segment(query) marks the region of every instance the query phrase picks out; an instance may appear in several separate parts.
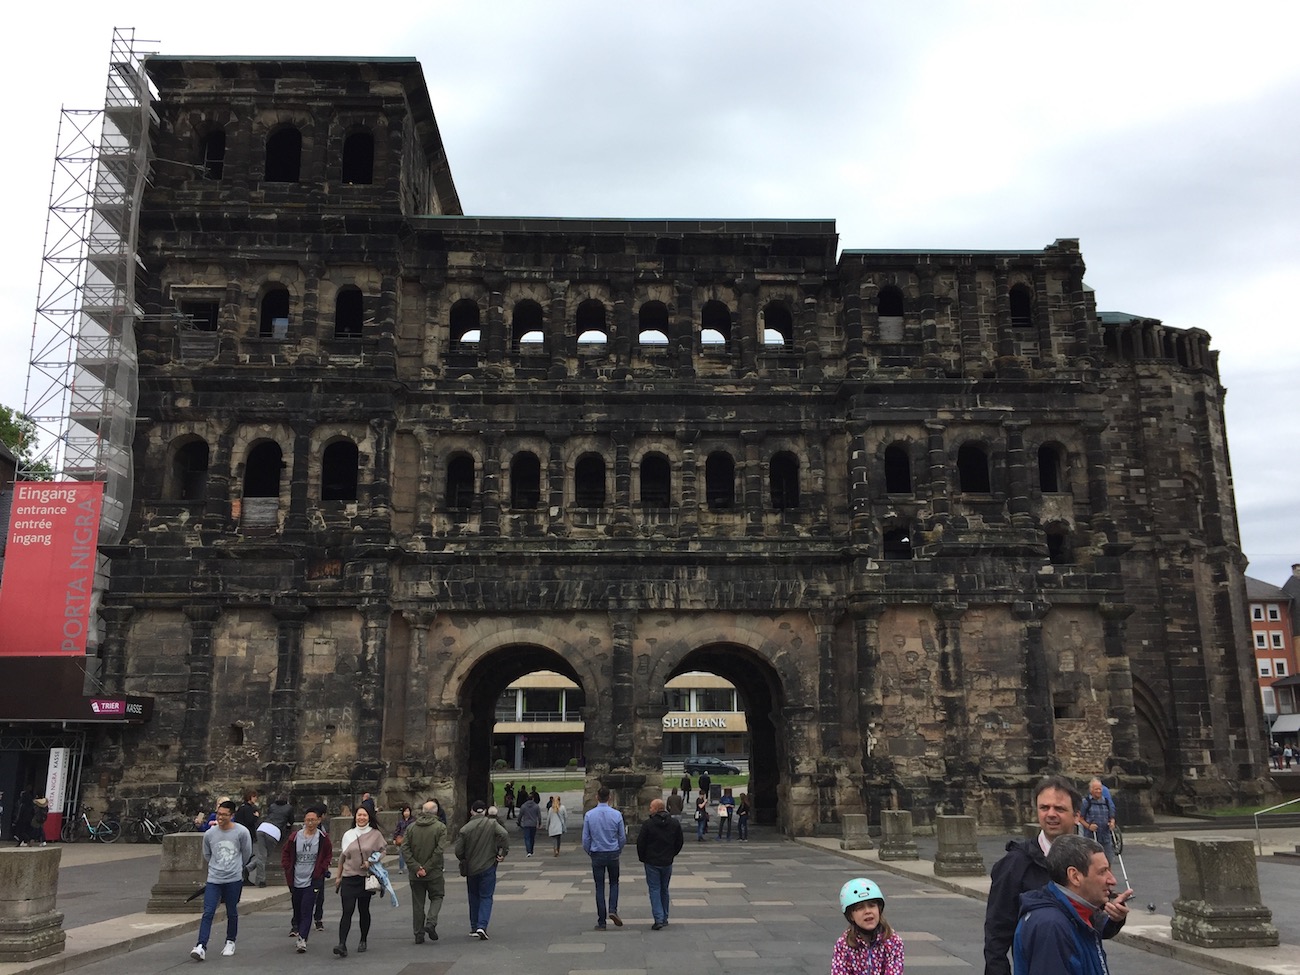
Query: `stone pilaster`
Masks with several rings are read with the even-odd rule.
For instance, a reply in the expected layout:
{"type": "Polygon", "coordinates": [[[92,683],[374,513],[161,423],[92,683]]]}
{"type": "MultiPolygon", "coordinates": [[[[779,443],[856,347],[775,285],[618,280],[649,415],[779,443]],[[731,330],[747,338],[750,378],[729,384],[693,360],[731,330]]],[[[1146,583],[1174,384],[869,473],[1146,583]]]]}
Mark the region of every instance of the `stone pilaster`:
{"type": "Polygon", "coordinates": [[[308,610],[300,604],[275,605],[271,611],[277,622],[277,664],[274,688],[272,692],[271,727],[271,739],[266,778],[272,789],[278,788],[283,781],[290,777],[298,759],[298,714],[305,703],[299,699],[302,665],[302,638],[308,610]]]}
{"type": "Polygon", "coordinates": [[[214,668],[213,641],[215,626],[221,612],[220,607],[209,604],[194,604],[186,607],[184,612],[189,621],[190,643],[186,657],[188,673],[185,710],[182,726],[180,749],[180,779],[182,784],[195,785],[206,783],[212,699],[212,680],[214,668]]]}

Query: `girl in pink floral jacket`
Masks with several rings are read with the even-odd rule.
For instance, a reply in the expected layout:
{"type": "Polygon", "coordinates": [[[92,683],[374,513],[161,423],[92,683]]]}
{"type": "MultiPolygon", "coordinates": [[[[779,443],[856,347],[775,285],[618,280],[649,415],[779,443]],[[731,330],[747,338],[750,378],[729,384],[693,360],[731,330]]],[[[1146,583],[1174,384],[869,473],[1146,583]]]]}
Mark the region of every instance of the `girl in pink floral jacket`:
{"type": "Polygon", "coordinates": [[[830,968],[830,975],[904,975],[904,946],[902,940],[884,919],[884,897],[879,887],[867,878],[857,878],[844,883],[840,893],[840,903],[849,927],[836,942],[830,968]]]}

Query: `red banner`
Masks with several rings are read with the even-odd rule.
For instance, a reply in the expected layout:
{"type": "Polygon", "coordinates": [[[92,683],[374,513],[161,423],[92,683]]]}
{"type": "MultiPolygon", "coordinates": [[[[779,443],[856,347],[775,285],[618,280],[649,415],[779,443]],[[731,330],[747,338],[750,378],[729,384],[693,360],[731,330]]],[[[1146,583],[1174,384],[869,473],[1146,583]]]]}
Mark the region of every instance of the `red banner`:
{"type": "Polygon", "coordinates": [[[88,636],[103,487],[101,482],[20,482],[15,482],[3,577],[0,581],[0,656],[84,655],[88,636]]]}

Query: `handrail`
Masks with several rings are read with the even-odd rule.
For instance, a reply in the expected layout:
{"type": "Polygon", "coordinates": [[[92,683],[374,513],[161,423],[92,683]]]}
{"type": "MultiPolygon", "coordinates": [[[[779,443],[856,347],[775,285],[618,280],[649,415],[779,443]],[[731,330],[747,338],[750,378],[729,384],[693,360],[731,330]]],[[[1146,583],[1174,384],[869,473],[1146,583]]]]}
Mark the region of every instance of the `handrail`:
{"type": "Polygon", "coordinates": [[[1257,855],[1262,856],[1262,836],[1260,832],[1259,821],[1259,817],[1264,814],[1277,810],[1296,803],[1300,803],[1300,798],[1296,798],[1267,808],[1256,812],[1253,817],[1254,819],[1257,843],[1257,855]]]}

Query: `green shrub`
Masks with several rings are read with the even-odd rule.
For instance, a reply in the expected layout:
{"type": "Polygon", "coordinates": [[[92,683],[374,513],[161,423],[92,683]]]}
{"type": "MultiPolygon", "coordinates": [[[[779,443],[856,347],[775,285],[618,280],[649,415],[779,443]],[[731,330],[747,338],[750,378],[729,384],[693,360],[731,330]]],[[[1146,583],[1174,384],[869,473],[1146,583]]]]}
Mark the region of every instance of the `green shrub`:
{"type": "Polygon", "coordinates": [[[507,767],[507,762],[503,759],[498,759],[493,763],[493,768],[498,771],[503,770],[507,767]]]}

